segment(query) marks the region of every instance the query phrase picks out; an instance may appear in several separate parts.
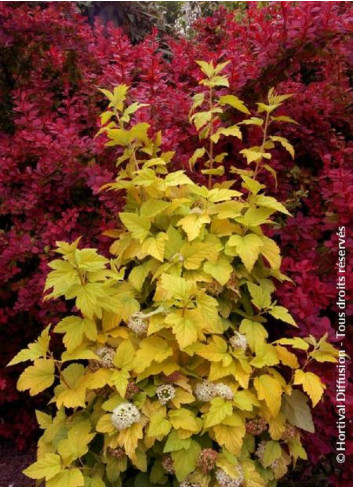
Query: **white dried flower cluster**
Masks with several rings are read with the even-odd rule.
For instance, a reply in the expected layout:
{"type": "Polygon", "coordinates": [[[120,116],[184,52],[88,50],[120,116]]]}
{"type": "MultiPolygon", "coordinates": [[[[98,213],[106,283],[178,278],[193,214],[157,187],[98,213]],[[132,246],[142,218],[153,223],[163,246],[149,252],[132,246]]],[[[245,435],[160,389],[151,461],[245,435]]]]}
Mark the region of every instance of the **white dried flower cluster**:
{"type": "Polygon", "coordinates": [[[266,446],[266,442],[265,441],[261,441],[258,446],[255,452],[255,454],[259,459],[262,463],[266,446]]]}
{"type": "Polygon", "coordinates": [[[113,360],[115,355],[115,351],[116,350],[111,347],[103,346],[105,347],[98,348],[96,352],[100,359],[98,362],[100,366],[106,368],[110,368],[114,367],[113,360]]]}
{"type": "Polygon", "coordinates": [[[229,339],[229,341],[231,345],[234,349],[240,348],[244,350],[246,350],[248,345],[247,341],[246,336],[238,332],[235,332],[233,336],[229,339]]]}
{"type": "Polygon", "coordinates": [[[215,396],[215,384],[206,380],[197,384],[194,391],[197,399],[200,401],[204,402],[208,402],[212,400],[215,396]]]}
{"type": "Polygon", "coordinates": [[[227,385],[222,383],[217,383],[214,388],[215,390],[215,395],[227,400],[232,400],[234,396],[232,389],[227,385]]]}
{"type": "Polygon", "coordinates": [[[123,403],[116,407],[113,411],[111,417],[112,424],[119,430],[123,430],[129,427],[133,424],[139,422],[140,418],[140,413],[136,407],[131,403],[123,403]]]}
{"type": "Polygon", "coordinates": [[[218,396],[228,400],[232,400],[234,396],[232,389],[228,385],[221,383],[213,383],[205,380],[201,383],[197,384],[194,391],[197,399],[203,402],[210,402],[213,398],[218,396]]]}
{"type": "Polygon", "coordinates": [[[166,404],[175,397],[176,393],[176,391],[174,387],[170,384],[163,384],[156,389],[156,394],[161,404],[164,405],[166,404]]]}
{"type": "Polygon", "coordinates": [[[180,487],[201,487],[201,486],[195,483],[190,482],[188,479],[183,480],[185,481],[180,482],[179,488],[180,487]]]}
{"type": "Polygon", "coordinates": [[[148,327],[148,323],[142,313],[137,313],[133,315],[129,318],[128,324],[128,328],[132,330],[137,336],[144,336],[147,332],[148,327]]]}
{"type": "Polygon", "coordinates": [[[215,476],[218,483],[221,487],[240,487],[244,481],[244,477],[243,472],[240,466],[239,467],[238,465],[237,470],[239,474],[238,477],[234,478],[230,477],[225,471],[221,469],[217,469],[215,476]]]}

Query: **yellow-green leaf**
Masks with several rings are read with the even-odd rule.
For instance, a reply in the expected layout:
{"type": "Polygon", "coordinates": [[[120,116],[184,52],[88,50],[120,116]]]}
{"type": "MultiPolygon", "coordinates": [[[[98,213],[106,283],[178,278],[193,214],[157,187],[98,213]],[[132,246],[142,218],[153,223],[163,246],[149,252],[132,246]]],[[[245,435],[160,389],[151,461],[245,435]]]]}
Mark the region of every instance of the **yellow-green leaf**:
{"type": "Polygon", "coordinates": [[[217,398],[212,399],[211,403],[210,408],[205,417],[204,427],[207,428],[214,426],[221,423],[225,418],[231,415],[233,411],[232,402],[231,402],[219,397],[215,397],[217,398]]]}
{"type": "Polygon", "coordinates": [[[124,212],[119,214],[120,219],[128,231],[130,231],[133,238],[141,242],[148,236],[151,224],[150,220],[145,217],[136,215],[135,213],[124,212]]]}
{"type": "Polygon", "coordinates": [[[29,389],[30,396],[33,396],[46,389],[52,385],[54,381],[54,373],[55,369],[54,365],[54,361],[50,359],[38,359],[34,361],[34,365],[27,368],[21,375],[18,380],[17,385],[18,390],[23,391],[29,389]]]}
{"type": "Polygon", "coordinates": [[[52,478],[58,474],[62,470],[61,459],[58,454],[50,453],[46,453],[44,457],[40,459],[22,472],[28,477],[39,480],[44,478],[48,480],[52,478]]]}

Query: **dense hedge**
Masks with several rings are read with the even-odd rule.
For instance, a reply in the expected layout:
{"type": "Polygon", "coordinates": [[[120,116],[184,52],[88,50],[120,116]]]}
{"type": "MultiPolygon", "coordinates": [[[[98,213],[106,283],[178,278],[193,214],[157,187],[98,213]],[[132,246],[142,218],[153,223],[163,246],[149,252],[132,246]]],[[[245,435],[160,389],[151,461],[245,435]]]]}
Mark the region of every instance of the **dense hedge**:
{"type": "MultiPolygon", "coordinates": [[[[93,138],[103,99],[97,89],[100,85],[109,88],[123,82],[132,86],[131,94],[154,104],[140,111],[140,117],[149,120],[156,131],[163,120],[165,130],[164,148],[176,150],[180,167],[187,168],[188,159],[198,143],[197,134],[187,123],[190,101],[186,94],[197,87],[199,72],[194,59],[232,60],[227,68],[233,92],[246,101],[261,99],[272,85],[281,93],[293,93],[285,112],[300,124],[288,127],[286,136],[295,144],[296,156],[294,164],[283,152],[272,159],[280,184],[277,189],[271,176],[268,180],[273,195],[289,204],[293,214],[275,232],[286,257],[283,269],[298,286],[282,285],[278,294],[281,300],[294,314],[304,335],[310,332],[318,336],[327,331],[333,339],[337,312],[335,308],[337,241],[336,231],[339,224],[351,228],[353,217],[353,172],[349,162],[352,152],[352,8],[349,2],[275,2],[262,9],[251,3],[241,18],[223,9],[195,24],[192,39],[159,39],[156,32],[134,46],[121,31],[111,26],[89,26],[72,3],[47,3],[44,7],[5,1],[0,7],[1,72],[0,77],[0,110],[1,274],[1,365],[5,364],[20,347],[36,336],[42,324],[57,320],[66,311],[63,304],[40,303],[45,272],[56,239],[71,240],[82,234],[84,244],[94,244],[105,252],[111,239],[100,236],[101,231],[114,225],[113,211],[121,207],[115,195],[97,194],[99,187],[114,178],[114,155],[93,138]]],[[[36,426],[15,391],[16,370],[0,370],[0,401],[5,407],[0,434],[17,440],[22,447],[36,426]]],[[[322,372],[329,387],[326,399],[318,408],[316,418],[317,433],[307,438],[307,448],[313,465],[323,456],[330,460],[336,436],[334,405],[335,371],[333,367],[322,372]]],[[[352,465],[347,460],[339,479],[348,483],[352,480],[352,465]]],[[[347,283],[347,305],[352,295],[353,281],[347,283]]],[[[352,339],[346,338],[347,351],[353,354],[352,339]]],[[[347,242],[348,258],[353,250],[353,243],[350,237],[347,242]]],[[[249,147],[256,134],[249,131],[246,142],[249,147]]],[[[333,465],[328,468],[331,476],[341,468],[333,465]]],[[[347,262],[347,277],[352,270],[352,262],[347,262]]],[[[353,447],[347,446],[347,455],[353,455],[353,447]]],[[[352,314],[352,305],[346,312],[352,314]]]]}

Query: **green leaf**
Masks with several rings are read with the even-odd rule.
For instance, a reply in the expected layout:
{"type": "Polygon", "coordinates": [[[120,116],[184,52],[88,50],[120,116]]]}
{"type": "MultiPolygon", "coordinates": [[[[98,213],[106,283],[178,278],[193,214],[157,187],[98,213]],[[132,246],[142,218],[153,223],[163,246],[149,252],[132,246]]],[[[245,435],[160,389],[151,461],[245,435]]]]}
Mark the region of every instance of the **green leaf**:
{"type": "Polygon", "coordinates": [[[314,433],[315,431],[314,423],[313,422],[310,408],[308,404],[308,399],[306,395],[298,390],[293,390],[291,395],[284,394],[283,399],[283,412],[291,425],[295,426],[306,431],[310,433],[314,433]]]}
{"type": "Polygon", "coordinates": [[[280,458],[282,454],[282,450],[279,442],[275,441],[269,441],[267,442],[266,443],[265,448],[263,456],[263,465],[264,467],[268,467],[274,462],[280,458]]]}
{"type": "Polygon", "coordinates": [[[179,482],[185,479],[189,474],[195,470],[197,462],[201,449],[200,445],[196,441],[192,440],[189,448],[176,451],[171,453],[173,461],[173,466],[175,470],[175,475],[179,482]]]}
{"type": "Polygon", "coordinates": [[[191,444],[191,438],[181,439],[176,431],[172,431],[169,435],[163,450],[164,454],[165,453],[176,451],[183,449],[187,449],[190,448],[191,444]]]}
{"type": "Polygon", "coordinates": [[[40,459],[36,462],[23,471],[26,476],[30,478],[39,480],[44,478],[48,480],[52,478],[58,474],[62,469],[60,456],[58,454],[50,453],[46,453],[44,457],[40,459]]]}

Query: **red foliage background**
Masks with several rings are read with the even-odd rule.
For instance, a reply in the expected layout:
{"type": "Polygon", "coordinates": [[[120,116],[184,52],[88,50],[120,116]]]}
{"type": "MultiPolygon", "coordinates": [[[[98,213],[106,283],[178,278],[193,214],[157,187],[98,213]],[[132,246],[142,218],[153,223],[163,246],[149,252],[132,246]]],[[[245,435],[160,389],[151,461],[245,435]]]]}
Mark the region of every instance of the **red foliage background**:
{"type": "MultiPolygon", "coordinates": [[[[3,1],[0,5],[0,155],[0,274],[2,285],[0,292],[0,317],[1,365],[5,365],[16,352],[35,337],[43,324],[56,320],[65,310],[65,304],[41,303],[43,282],[56,240],[71,240],[82,234],[83,242],[107,251],[110,240],[101,235],[102,231],[114,225],[114,215],[121,205],[115,194],[97,194],[101,184],[112,180],[114,173],[114,153],[103,148],[101,140],[93,138],[97,128],[97,118],[105,103],[97,88],[110,88],[122,82],[132,85],[131,95],[152,105],[139,113],[139,117],[149,120],[155,129],[163,128],[165,148],[176,150],[178,166],[186,168],[188,158],[198,144],[197,136],[188,122],[191,92],[196,89],[200,74],[195,59],[232,60],[227,68],[231,83],[230,90],[253,107],[273,85],[279,92],[295,94],[286,105],[285,113],[295,119],[300,125],[283,125],[280,132],[294,144],[296,155],[294,163],[280,148],[272,161],[278,175],[278,188],[268,179],[272,194],[287,202],[293,213],[275,232],[284,254],[283,270],[296,284],[281,286],[277,295],[299,322],[301,335],[328,333],[334,341],[337,318],[336,295],[337,227],[345,224],[347,232],[347,315],[352,316],[353,273],[352,268],[353,239],[349,234],[353,224],[352,115],[353,39],[353,11],[351,2],[274,2],[261,9],[251,2],[241,21],[221,7],[213,16],[196,22],[192,39],[160,39],[155,31],[138,45],[132,45],[124,33],[111,25],[90,26],[77,11],[73,2],[49,2],[44,6],[3,1]]],[[[323,376],[328,386],[325,398],[315,411],[316,434],[307,437],[306,444],[311,464],[306,471],[313,471],[319,461],[335,485],[349,485],[353,479],[353,447],[348,441],[353,435],[352,426],[347,422],[347,461],[342,467],[334,461],[335,441],[337,437],[335,407],[335,366],[319,368],[318,373],[323,376]]],[[[0,368],[0,403],[3,412],[0,427],[0,435],[15,439],[22,448],[37,428],[27,396],[20,396],[14,389],[19,370],[0,368]]],[[[347,420],[352,419],[353,409],[352,377],[347,392],[347,420]]],[[[240,146],[236,141],[231,163],[244,164],[238,153],[240,146]]],[[[345,345],[348,353],[353,356],[353,341],[347,334],[345,345]]],[[[249,131],[245,143],[256,142],[257,133],[249,131]]]]}

